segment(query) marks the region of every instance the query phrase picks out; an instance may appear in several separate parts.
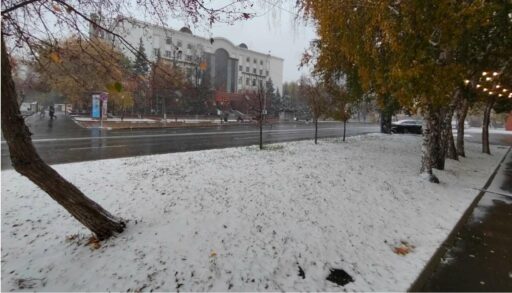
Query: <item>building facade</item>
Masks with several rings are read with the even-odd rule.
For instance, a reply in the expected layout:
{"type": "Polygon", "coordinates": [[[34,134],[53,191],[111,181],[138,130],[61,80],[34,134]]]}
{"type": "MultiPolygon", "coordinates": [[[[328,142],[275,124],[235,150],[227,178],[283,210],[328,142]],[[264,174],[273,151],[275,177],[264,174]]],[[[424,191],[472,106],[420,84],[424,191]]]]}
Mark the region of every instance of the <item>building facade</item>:
{"type": "Polygon", "coordinates": [[[154,61],[159,57],[182,67],[191,79],[199,83],[204,74],[209,74],[211,83],[216,92],[235,93],[255,92],[260,85],[265,86],[265,82],[271,79],[275,88],[282,92],[283,59],[272,55],[251,50],[244,43],[236,45],[224,37],[205,38],[194,35],[189,28],[185,27],[179,30],[170,29],[155,25],[131,18],[118,17],[109,27],[113,31],[121,36],[129,43],[131,48],[122,43],[120,39],[96,29],[91,26],[91,35],[98,36],[114,43],[125,55],[134,61],[135,57],[134,49],[138,48],[140,40],[142,40],[148,59],[154,61]]]}

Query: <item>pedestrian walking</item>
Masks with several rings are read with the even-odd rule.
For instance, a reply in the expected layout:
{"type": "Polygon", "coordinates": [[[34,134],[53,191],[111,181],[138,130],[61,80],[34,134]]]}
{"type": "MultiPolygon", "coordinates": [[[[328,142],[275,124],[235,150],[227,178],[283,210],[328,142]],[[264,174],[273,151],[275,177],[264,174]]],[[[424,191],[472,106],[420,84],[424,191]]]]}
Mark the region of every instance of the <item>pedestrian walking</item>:
{"type": "Polygon", "coordinates": [[[54,107],[52,104],[49,108],[49,115],[51,120],[52,120],[57,117],[54,115],[55,111],[54,107]]]}

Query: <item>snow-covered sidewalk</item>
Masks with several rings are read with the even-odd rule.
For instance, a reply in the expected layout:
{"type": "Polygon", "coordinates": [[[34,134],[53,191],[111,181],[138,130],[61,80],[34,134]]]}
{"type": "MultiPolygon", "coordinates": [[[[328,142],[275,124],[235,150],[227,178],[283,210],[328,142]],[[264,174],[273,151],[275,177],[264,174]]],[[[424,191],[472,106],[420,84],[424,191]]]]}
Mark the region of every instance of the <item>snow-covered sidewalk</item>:
{"type": "Polygon", "coordinates": [[[458,162],[448,161],[446,171],[436,171],[442,183],[437,185],[426,182],[418,173],[420,160],[420,137],[404,135],[369,135],[349,138],[347,144],[335,139],[321,140],[319,146],[307,141],[271,145],[268,150],[260,151],[253,147],[245,147],[56,165],[56,169],[88,195],[114,214],[130,220],[126,232],[99,245],[86,245],[88,232],[45,194],[26,179],[12,171],[2,171],[2,291],[23,289],[53,291],[124,291],[128,290],[239,291],[270,290],[317,291],[346,290],[369,291],[405,291],[478,193],[473,188],[481,188],[505,152],[504,148],[492,148],[493,156],[479,154],[480,145],[466,143],[468,157],[458,162]],[[343,269],[354,280],[343,287],[326,280],[331,269],[343,269]]]}

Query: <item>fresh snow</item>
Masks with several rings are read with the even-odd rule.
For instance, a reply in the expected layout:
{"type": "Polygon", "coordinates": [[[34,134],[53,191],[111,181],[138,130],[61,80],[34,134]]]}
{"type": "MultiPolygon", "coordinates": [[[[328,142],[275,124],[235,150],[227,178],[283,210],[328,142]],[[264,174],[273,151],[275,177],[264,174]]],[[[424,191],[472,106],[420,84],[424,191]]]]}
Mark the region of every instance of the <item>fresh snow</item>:
{"type": "MultiPolygon", "coordinates": [[[[153,119],[141,118],[124,118],[123,120],[120,118],[108,118],[103,120],[103,121],[126,122],[155,122],[157,121],[153,119]]],[[[102,120],[98,119],[89,117],[73,117],[74,120],[84,122],[99,122],[102,120]]]]}
{"type": "Polygon", "coordinates": [[[409,135],[369,135],[349,138],[345,144],[338,139],[320,140],[319,146],[307,141],[270,145],[262,152],[254,146],[55,165],[55,169],[92,198],[114,214],[129,220],[126,231],[116,237],[102,243],[98,249],[85,245],[90,233],[40,189],[13,171],[2,171],[2,290],[87,291],[155,290],[160,291],[254,291],[258,290],[285,291],[374,291],[406,291],[474,198],[507,149],[491,146],[492,156],[479,153],[480,145],[466,143],[468,157],[459,162],[447,161],[446,171],[435,171],[442,183],[430,184],[419,175],[421,137],[409,135]],[[342,287],[326,280],[331,268],[345,270],[355,281],[342,287]],[[396,255],[392,250],[404,240],[415,248],[407,255],[396,255]],[[306,278],[299,277],[299,265],[303,271],[306,278]]]}
{"type": "MultiPolygon", "coordinates": [[[[512,135],[512,131],[511,130],[507,130],[503,128],[489,128],[489,133],[496,134],[503,134],[512,135]]],[[[481,134],[482,132],[482,128],[480,127],[473,127],[465,129],[465,133],[474,133],[481,134]]]]}

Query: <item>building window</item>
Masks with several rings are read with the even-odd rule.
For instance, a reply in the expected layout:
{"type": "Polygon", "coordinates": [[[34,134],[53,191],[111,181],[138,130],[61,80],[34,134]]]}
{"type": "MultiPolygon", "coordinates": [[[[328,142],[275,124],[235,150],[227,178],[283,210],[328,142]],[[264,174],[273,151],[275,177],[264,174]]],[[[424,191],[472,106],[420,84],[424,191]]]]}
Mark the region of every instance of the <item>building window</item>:
{"type": "Polygon", "coordinates": [[[246,62],[250,63],[250,58],[248,56],[246,59],[246,62]]]}
{"type": "Polygon", "coordinates": [[[250,71],[250,69],[247,65],[246,70],[246,72],[249,73],[250,71]]]}
{"type": "Polygon", "coordinates": [[[166,37],[166,43],[167,45],[171,45],[172,43],[172,38],[168,37],[167,39],[166,37]]]}
{"type": "Polygon", "coordinates": [[[243,66],[241,65],[239,65],[239,71],[243,71],[243,66]]]}
{"type": "Polygon", "coordinates": [[[253,79],[252,84],[252,86],[256,86],[256,79],[253,79]]]}
{"type": "Polygon", "coordinates": [[[192,49],[192,44],[187,44],[187,49],[192,49]]]}
{"type": "Polygon", "coordinates": [[[263,70],[261,68],[259,71],[260,76],[261,75],[263,75],[263,70]]]}
{"type": "Polygon", "coordinates": [[[257,60],[255,59],[253,59],[254,64],[257,64],[257,60]]]}
{"type": "Polygon", "coordinates": [[[192,60],[192,55],[186,55],[186,61],[187,61],[191,62],[192,60]]]}
{"type": "Polygon", "coordinates": [[[263,61],[261,59],[260,61],[260,65],[263,65],[263,61]]]}
{"type": "Polygon", "coordinates": [[[172,58],[172,56],[171,51],[166,50],[165,53],[165,57],[168,58],[172,58]]]}
{"type": "Polygon", "coordinates": [[[180,49],[177,53],[177,59],[181,59],[182,57],[182,52],[180,49]]]}
{"type": "Polygon", "coordinates": [[[246,78],[246,85],[250,85],[250,79],[248,78],[246,78]]]}
{"type": "Polygon", "coordinates": [[[240,84],[242,84],[242,77],[239,77],[238,82],[240,84]]]}
{"type": "Polygon", "coordinates": [[[256,74],[257,73],[257,69],[255,68],[253,68],[253,74],[256,74]]]}
{"type": "Polygon", "coordinates": [[[269,74],[269,71],[267,69],[266,71],[266,76],[270,75],[269,74]]]}
{"type": "Polygon", "coordinates": [[[154,48],[154,52],[153,50],[154,56],[160,56],[160,49],[158,48],[154,48]]]}
{"type": "Polygon", "coordinates": [[[182,42],[181,41],[177,41],[177,47],[181,48],[182,46],[182,42]]]}
{"type": "Polygon", "coordinates": [[[259,86],[262,87],[263,87],[263,81],[261,80],[259,80],[259,86]]]}

